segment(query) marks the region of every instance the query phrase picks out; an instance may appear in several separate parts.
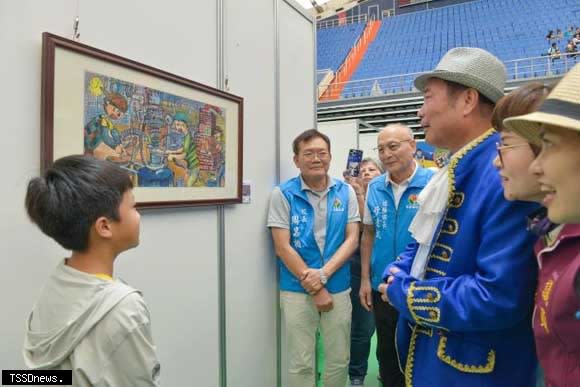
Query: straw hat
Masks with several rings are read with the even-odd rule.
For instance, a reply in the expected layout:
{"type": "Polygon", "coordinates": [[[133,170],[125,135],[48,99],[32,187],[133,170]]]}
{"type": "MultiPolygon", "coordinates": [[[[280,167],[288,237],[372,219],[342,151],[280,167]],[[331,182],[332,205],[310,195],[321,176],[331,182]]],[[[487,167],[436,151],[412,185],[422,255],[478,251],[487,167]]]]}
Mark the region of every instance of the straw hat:
{"type": "Polygon", "coordinates": [[[539,135],[541,126],[544,124],[552,125],[578,131],[580,131],[580,65],[575,65],[554,88],[541,105],[536,112],[520,116],[508,118],[503,121],[504,125],[507,129],[516,133],[525,138],[531,143],[540,144],[541,140],[539,135]]]}
{"type": "Polygon", "coordinates": [[[415,87],[421,91],[424,91],[426,83],[429,78],[437,78],[460,84],[475,89],[494,103],[504,95],[503,91],[507,77],[505,65],[497,58],[483,49],[467,47],[460,47],[449,50],[442,58],[434,71],[420,75],[414,81],[415,87]]]}

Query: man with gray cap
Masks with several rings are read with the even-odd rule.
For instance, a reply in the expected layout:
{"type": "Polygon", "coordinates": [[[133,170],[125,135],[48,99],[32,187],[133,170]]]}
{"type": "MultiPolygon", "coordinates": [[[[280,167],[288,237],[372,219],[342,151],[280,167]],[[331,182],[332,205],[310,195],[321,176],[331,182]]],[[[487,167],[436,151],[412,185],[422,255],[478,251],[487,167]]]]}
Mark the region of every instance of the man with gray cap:
{"type": "Polygon", "coordinates": [[[500,179],[492,165],[499,136],[491,126],[491,117],[494,104],[503,94],[506,76],[505,67],[497,58],[482,49],[472,48],[455,48],[446,53],[434,71],[420,76],[415,80],[416,87],[424,93],[425,103],[418,113],[428,142],[436,146],[449,149],[452,155],[448,165],[438,171],[418,197],[420,208],[409,229],[416,241],[383,274],[384,283],[379,288],[385,301],[390,302],[400,313],[397,331],[397,350],[407,387],[436,386],[494,386],[529,387],[535,384],[536,357],[530,321],[535,284],[536,266],[532,252],[533,236],[526,231],[525,216],[536,208],[534,204],[504,200],[500,179]]]}

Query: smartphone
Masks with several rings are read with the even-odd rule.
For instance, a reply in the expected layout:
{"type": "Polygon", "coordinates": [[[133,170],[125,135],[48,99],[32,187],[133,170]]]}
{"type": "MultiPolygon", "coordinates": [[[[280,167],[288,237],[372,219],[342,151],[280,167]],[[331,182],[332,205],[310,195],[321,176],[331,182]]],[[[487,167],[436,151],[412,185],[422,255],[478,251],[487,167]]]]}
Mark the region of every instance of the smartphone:
{"type": "Polygon", "coordinates": [[[363,157],[363,151],[358,149],[350,149],[349,151],[346,170],[348,176],[358,177],[360,172],[360,167],[363,157]]]}

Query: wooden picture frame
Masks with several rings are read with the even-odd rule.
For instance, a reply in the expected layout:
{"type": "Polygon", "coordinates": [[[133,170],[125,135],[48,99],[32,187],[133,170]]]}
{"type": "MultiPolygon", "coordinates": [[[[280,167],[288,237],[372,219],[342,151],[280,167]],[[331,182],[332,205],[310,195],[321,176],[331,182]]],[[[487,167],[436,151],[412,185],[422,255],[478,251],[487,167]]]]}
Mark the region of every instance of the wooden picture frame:
{"type": "Polygon", "coordinates": [[[42,39],[41,168],[46,169],[55,159],[72,154],[89,154],[115,163],[128,172],[133,182],[137,206],[141,208],[177,207],[234,203],[241,203],[242,194],[243,140],[243,98],[123,57],[45,32],[42,39]]]}

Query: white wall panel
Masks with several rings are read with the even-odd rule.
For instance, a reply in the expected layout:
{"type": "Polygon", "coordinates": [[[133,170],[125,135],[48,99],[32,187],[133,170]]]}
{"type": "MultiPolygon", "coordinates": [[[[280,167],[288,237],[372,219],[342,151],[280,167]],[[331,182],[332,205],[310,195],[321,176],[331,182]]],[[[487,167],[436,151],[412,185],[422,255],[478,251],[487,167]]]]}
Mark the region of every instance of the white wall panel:
{"type": "Polygon", "coordinates": [[[226,4],[226,75],[231,92],[244,97],[244,179],[251,180],[251,203],[226,207],[225,237],[226,241],[226,309],[227,385],[237,387],[275,386],[277,377],[276,316],[277,302],[276,259],[272,249],[270,233],[266,227],[267,206],[270,193],[275,184],[276,170],[275,91],[274,3],[270,0],[255,0],[248,2],[229,0],[226,4]]]}
{"type": "Polygon", "coordinates": [[[279,8],[279,37],[280,59],[280,149],[281,181],[297,175],[297,170],[292,160],[292,141],[300,133],[315,126],[314,73],[315,64],[314,39],[315,28],[312,21],[296,10],[294,3],[281,0],[278,0],[279,8]]]}
{"type": "Polygon", "coordinates": [[[375,149],[377,146],[377,141],[378,133],[361,133],[359,136],[359,147],[363,152],[363,157],[373,157],[378,158],[378,154],[375,149]]]}
{"type": "MultiPolygon", "coordinates": [[[[322,122],[318,123],[318,129],[329,137],[331,142],[331,147],[332,159],[329,171],[330,175],[335,178],[342,179],[342,173],[346,168],[349,149],[358,149],[358,120],[344,120],[342,121],[322,122]]],[[[367,156],[366,152],[364,152],[363,157],[367,156]]]]}

